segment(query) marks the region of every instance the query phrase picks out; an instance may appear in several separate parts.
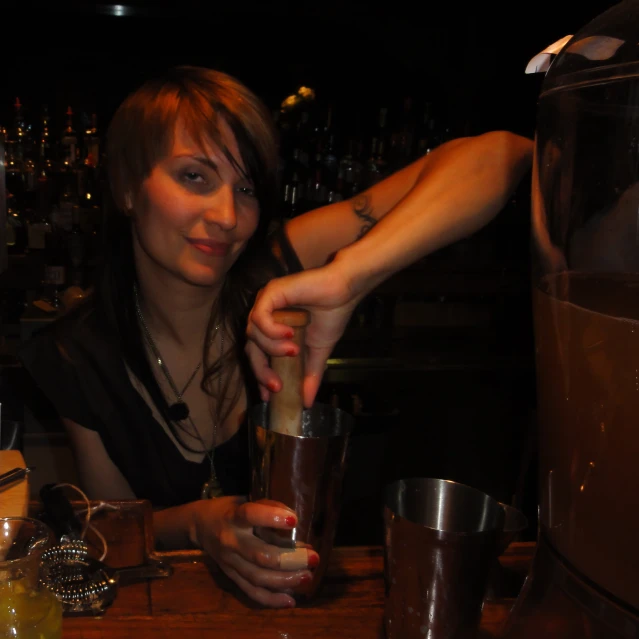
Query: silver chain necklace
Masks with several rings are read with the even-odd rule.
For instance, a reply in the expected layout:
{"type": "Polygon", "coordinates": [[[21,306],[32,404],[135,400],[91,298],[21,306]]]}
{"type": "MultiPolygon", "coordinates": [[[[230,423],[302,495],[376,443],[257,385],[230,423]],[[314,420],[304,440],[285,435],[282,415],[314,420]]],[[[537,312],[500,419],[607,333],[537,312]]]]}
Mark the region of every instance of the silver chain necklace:
{"type": "MultiPolygon", "coordinates": [[[[213,437],[210,451],[206,446],[204,440],[192,419],[187,405],[182,399],[184,394],[202,365],[202,361],[200,361],[180,393],[153,339],[145,320],[140,305],[137,287],[134,283],[134,298],[136,311],[144,333],[146,342],[152,351],[160,369],[169,383],[178,401],[168,407],[168,416],[173,421],[180,421],[187,420],[199,440],[210,463],[210,477],[204,484],[201,491],[201,499],[208,499],[214,497],[221,496],[222,492],[215,469],[213,453],[217,436],[217,420],[214,424],[213,437]]],[[[209,344],[213,342],[218,332],[220,333],[220,357],[223,353],[224,333],[218,323],[209,344]]]]}

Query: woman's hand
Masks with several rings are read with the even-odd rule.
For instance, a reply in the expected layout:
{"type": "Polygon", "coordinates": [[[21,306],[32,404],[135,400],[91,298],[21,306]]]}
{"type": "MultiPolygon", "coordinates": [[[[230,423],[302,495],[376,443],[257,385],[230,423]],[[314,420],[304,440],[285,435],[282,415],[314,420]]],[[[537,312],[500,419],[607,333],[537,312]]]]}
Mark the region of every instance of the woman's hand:
{"type": "Polygon", "coordinates": [[[282,504],[270,501],[247,502],[245,498],[236,496],[198,501],[190,533],[191,541],[210,555],[218,564],[225,574],[237,584],[249,597],[265,606],[276,608],[295,607],[295,601],[290,594],[295,587],[309,582],[313,578],[310,569],[319,565],[319,556],[315,551],[302,548],[292,550],[268,544],[254,535],[254,527],[262,527],[287,530],[294,528],[297,522],[295,513],[282,504]]]}
{"type": "Polygon", "coordinates": [[[362,296],[362,292],[356,290],[341,261],[337,259],[328,265],[272,280],[259,292],[248,320],[246,352],[258,381],[262,400],[267,402],[271,393],[281,390],[281,379],[270,367],[269,356],[298,355],[298,348],[291,340],[293,334],[290,327],[274,322],[272,311],[291,306],[302,307],[310,312],[311,320],[305,332],[305,361],[303,394],[305,407],[311,407],[325,371],[327,361],[336,343],[341,337],[356,306],[362,296]]]}

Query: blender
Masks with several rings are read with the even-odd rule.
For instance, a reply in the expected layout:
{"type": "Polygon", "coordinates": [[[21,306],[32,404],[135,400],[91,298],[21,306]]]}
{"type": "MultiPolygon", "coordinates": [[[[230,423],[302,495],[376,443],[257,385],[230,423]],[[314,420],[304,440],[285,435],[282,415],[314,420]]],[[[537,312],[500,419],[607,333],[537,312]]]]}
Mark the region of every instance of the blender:
{"type": "Polygon", "coordinates": [[[507,638],[542,637],[551,639],[639,637],[639,463],[639,199],[639,1],[626,0],[611,7],[569,38],[548,67],[538,102],[531,198],[532,272],[537,391],[539,468],[539,526],[537,550],[529,573],[503,633],[507,638]]]}

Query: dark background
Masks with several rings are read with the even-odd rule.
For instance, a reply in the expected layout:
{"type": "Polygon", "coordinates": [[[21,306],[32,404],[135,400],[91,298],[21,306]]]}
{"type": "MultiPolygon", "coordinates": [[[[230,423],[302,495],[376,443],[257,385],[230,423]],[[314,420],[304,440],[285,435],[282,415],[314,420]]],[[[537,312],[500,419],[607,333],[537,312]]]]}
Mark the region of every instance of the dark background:
{"type": "Polygon", "coordinates": [[[526,64],[536,53],[563,36],[571,34],[614,3],[599,0],[520,2],[370,2],[259,2],[255,0],[215,2],[138,1],[119,4],[53,1],[45,7],[28,1],[3,3],[4,33],[15,39],[13,47],[5,41],[0,101],[0,123],[10,123],[14,98],[19,95],[27,120],[36,123],[42,103],[48,104],[54,131],[63,129],[66,107],[71,105],[75,112],[97,112],[102,130],[125,95],[151,74],[173,64],[192,64],[214,67],[232,74],[245,82],[273,108],[302,84],[315,88],[319,100],[339,97],[341,109],[336,116],[352,122],[375,111],[380,102],[387,102],[392,116],[406,95],[433,102],[452,134],[470,134],[501,127],[527,135],[533,135],[536,101],[543,75],[525,75],[526,64]]]}

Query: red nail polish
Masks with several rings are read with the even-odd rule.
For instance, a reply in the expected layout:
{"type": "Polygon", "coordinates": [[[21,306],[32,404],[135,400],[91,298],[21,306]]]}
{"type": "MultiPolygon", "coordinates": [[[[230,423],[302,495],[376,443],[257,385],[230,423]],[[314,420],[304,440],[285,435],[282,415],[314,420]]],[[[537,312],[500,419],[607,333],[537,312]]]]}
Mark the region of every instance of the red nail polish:
{"type": "Polygon", "coordinates": [[[306,585],[310,583],[311,583],[312,579],[313,579],[311,575],[306,574],[301,577],[299,581],[300,585],[306,585]]]}
{"type": "Polygon", "coordinates": [[[292,339],[294,336],[294,332],[291,328],[286,334],[285,337],[288,339],[292,339]]]}
{"type": "Polygon", "coordinates": [[[296,523],[296,518],[293,516],[289,516],[285,517],[285,523],[290,527],[295,527],[296,523]]]}
{"type": "Polygon", "coordinates": [[[311,568],[317,568],[320,562],[319,557],[319,555],[315,554],[313,554],[308,556],[308,567],[311,568]]]}
{"type": "Polygon", "coordinates": [[[269,390],[272,392],[277,392],[278,390],[278,386],[276,382],[269,382],[268,385],[269,390]]]}
{"type": "Polygon", "coordinates": [[[286,355],[289,356],[293,356],[296,354],[296,350],[292,348],[288,348],[286,351],[286,355]]]}

